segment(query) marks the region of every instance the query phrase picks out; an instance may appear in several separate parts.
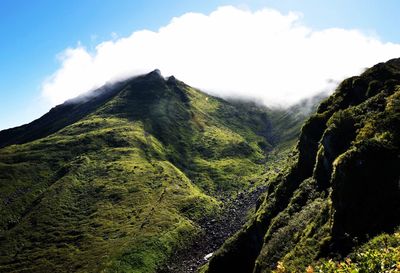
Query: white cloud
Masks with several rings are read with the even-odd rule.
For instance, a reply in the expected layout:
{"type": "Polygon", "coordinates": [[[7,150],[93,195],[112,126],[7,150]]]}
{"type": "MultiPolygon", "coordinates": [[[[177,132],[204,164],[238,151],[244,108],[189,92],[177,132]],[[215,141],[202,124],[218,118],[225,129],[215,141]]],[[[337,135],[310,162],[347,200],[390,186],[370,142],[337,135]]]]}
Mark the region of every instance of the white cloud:
{"type": "Polygon", "coordinates": [[[157,68],[161,70],[164,76],[173,75],[190,85],[220,96],[237,96],[259,98],[267,105],[278,104],[291,104],[320,92],[334,89],[334,84],[349,76],[359,74],[364,68],[400,55],[400,45],[391,43],[383,43],[378,38],[367,35],[357,30],[333,28],[318,31],[305,26],[301,18],[301,14],[295,13],[283,14],[273,9],[264,9],[253,12],[228,6],[219,8],[210,14],[188,13],[176,18],[156,32],[145,30],[133,32],[129,37],[112,39],[101,43],[91,53],[81,45],[66,50],[60,55],[61,67],[43,83],[42,93],[55,104],[102,85],[106,82],[148,72],[157,68]]]}

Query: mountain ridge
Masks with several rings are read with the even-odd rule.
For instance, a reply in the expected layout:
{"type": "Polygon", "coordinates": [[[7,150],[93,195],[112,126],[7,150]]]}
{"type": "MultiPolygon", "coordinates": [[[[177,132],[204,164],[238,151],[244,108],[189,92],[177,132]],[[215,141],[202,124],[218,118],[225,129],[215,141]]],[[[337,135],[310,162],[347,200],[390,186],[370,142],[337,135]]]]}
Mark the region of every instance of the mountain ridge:
{"type": "MultiPolygon", "coordinates": [[[[266,155],[280,142],[271,142],[271,116],[279,117],[280,113],[275,113],[264,107],[245,102],[228,102],[197,90],[172,77],[165,79],[156,71],[104,88],[103,96],[87,96],[82,100],[73,100],[54,108],[41,119],[24,126],[1,132],[0,167],[0,271],[7,272],[22,270],[29,272],[99,272],[114,272],[123,271],[154,272],[163,265],[176,250],[190,244],[195,235],[201,234],[202,230],[198,223],[204,217],[216,218],[223,205],[223,198],[229,198],[244,190],[251,190],[263,184],[266,176],[275,175],[275,170],[265,171],[266,155]]],[[[291,121],[289,115],[280,122],[291,121]]],[[[290,137],[284,141],[290,143],[295,139],[290,137]]]]}

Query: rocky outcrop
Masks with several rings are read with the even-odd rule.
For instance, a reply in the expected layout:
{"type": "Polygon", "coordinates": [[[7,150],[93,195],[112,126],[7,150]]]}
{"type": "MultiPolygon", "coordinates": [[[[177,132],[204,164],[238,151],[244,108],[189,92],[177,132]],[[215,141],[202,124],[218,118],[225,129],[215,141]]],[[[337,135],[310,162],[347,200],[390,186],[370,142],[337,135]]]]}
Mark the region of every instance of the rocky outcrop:
{"type": "Polygon", "coordinates": [[[298,153],[297,162],[270,184],[268,193],[253,218],[216,253],[209,263],[207,273],[233,272],[243,273],[260,272],[271,272],[277,265],[278,261],[284,263],[287,269],[302,272],[308,264],[323,257],[346,255],[355,246],[382,232],[393,232],[396,227],[400,225],[400,168],[400,84],[400,59],[395,59],[385,63],[378,64],[361,75],[347,79],[337,88],[336,92],[320,105],[317,112],[304,124],[297,147],[298,153]]]}

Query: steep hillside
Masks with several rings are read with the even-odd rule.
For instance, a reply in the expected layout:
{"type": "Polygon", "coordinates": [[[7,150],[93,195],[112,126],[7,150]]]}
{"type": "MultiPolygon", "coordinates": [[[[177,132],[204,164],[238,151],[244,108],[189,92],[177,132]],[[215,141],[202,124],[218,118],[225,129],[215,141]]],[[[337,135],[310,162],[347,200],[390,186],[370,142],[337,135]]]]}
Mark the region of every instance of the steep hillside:
{"type": "MultiPolygon", "coordinates": [[[[164,79],[158,71],[105,87],[56,107],[44,116],[30,124],[0,132],[0,194],[0,272],[156,272],[176,250],[189,245],[194,236],[202,232],[199,223],[202,219],[215,217],[224,206],[222,201],[242,190],[251,190],[264,183],[265,177],[276,172],[265,169],[265,162],[276,157],[268,152],[281,142],[272,134],[277,123],[270,118],[272,114],[279,120],[280,114],[252,103],[231,103],[205,94],[188,86],[172,77],[164,79]]],[[[283,121],[290,121],[290,117],[284,117],[283,121]]]]}
{"type": "Polygon", "coordinates": [[[123,83],[112,84],[106,85],[99,89],[85,94],[77,98],[68,101],[61,105],[57,106],[40,118],[28,124],[6,130],[0,131],[0,148],[13,144],[19,144],[24,143],[45,137],[81,119],[87,115],[95,111],[100,106],[106,102],[118,93],[123,84],[123,83]]]}
{"type": "Polygon", "coordinates": [[[366,71],[360,76],[350,78],[341,83],[333,95],[320,104],[317,112],[303,126],[297,147],[297,160],[268,185],[268,190],[252,219],[217,252],[203,271],[210,273],[233,272],[241,273],[278,272],[305,272],[307,267],[307,272],[337,272],[398,272],[400,238],[397,232],[400,224],[400,142],[400,59],[395,59],[385,63],[381,63],[366,71]]]}

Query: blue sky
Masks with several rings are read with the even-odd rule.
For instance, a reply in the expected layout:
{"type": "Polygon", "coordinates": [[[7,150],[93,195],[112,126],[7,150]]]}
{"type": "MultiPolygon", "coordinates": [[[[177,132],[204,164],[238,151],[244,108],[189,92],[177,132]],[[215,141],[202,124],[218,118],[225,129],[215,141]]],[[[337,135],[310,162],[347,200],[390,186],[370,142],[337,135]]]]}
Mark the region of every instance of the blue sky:
{"type": "Polygon", "coordinates": [[[332,1],[302,0],[240,1],[198,1],[185,0],[157,1],[153,0],[141,1],[116,0],[112,1],[100,0],[55,0],[1,0],[0,6],[0,129],[11,127],[33,120],[48,110],[51,105],[42,99],[41,90],[44,80],[61,67],[56,55],[70,47],[74,48],[80,43],[89,51],[101,42],[112,39],[112,32],[123,38],[138,30],[145,29],[157,31],[159,27],[167,25],[173,16],[179,16],[188,12],[197,12],[208,14],[220,6],[228,5],[255,10],[265,7],[276,9],[286,15],[288,11],[297,11],[303,13],[302,23],[316,30],[335,27],[349,29],[358,29],[369,35],[379,37],[382,42],[400,43],[399,17],[400,3],[394,0],[380,1],[376,0],[332,1]]]}

